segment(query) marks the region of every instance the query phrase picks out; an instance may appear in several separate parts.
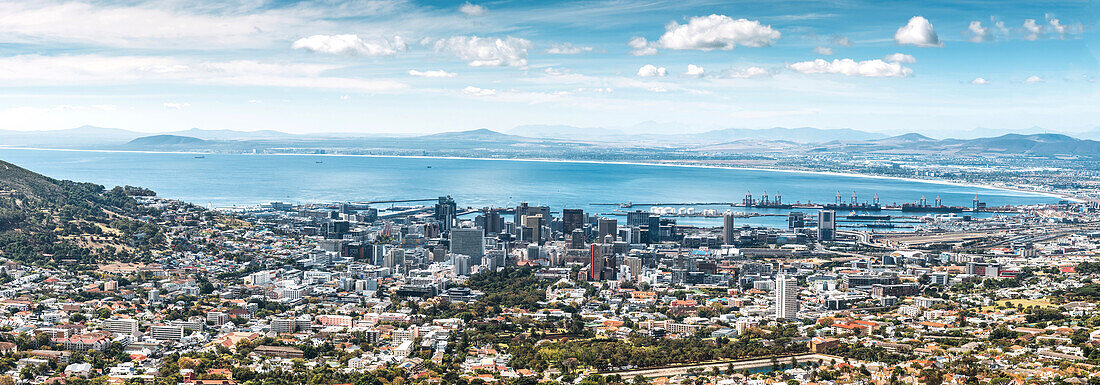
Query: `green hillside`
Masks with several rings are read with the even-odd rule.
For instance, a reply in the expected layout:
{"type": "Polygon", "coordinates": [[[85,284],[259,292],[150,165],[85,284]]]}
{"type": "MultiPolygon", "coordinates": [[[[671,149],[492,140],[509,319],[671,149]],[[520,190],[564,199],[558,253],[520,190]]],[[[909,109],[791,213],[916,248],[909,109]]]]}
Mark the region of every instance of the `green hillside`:
{"type": "Polygon", "coordinates": [[[149,250],[164,245],[164,237],[158,225],[137,219],[145,215],[152,214],[138,204],[132,195],[152,195],[152,191],[127,186],[108,189],[100,185],[49,178],[0,160],[0,257],[28,263],[78,268],[85,268],[98,263],[111,260],[134,260],[147,256],[149,250]]]}

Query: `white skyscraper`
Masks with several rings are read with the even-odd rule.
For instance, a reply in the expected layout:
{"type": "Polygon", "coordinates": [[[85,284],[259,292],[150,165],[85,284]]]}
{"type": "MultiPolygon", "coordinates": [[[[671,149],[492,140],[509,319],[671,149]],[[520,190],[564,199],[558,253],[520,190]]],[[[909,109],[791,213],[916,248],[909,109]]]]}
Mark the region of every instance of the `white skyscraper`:
{"type": "Polygon", "coordinates": [[[797,278],[793,277],[788,277],[782,274],[776,275],[775,286],[775,315],[776,319],[785,319],[792,320],[797,318],[798,306],[798,289],[797,278]]]}
{"type": "Polygon", "coordinates": [[[723,217],[723,243],[728,245],[733,244],[738,237],[736,234],[735,218],[732,213],[726,213],[723,217]]]}
{"type": "Polygon", "coordinates": [[[468,276],[470,273],[471,258],[469,256],[460,254],[452,254],[452,262],[454,270],[454,275],[464,276],[468,276]]]}

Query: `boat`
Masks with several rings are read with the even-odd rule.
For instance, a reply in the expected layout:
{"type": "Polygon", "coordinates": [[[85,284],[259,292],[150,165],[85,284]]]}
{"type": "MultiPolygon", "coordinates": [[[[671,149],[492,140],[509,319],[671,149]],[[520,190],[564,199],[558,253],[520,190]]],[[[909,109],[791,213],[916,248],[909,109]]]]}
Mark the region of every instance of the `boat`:
{"type": "Polygon", "coordinates": [[[203,155],[197,155],[199,156],[194,156],[195,159],[203,159],[206,157],[203,155]]]}
{"type": "Polygon", "coordinates": [[[426,167],[429,168],[429,169],[433,167],[429,165],[429,166],[426,167]]]}

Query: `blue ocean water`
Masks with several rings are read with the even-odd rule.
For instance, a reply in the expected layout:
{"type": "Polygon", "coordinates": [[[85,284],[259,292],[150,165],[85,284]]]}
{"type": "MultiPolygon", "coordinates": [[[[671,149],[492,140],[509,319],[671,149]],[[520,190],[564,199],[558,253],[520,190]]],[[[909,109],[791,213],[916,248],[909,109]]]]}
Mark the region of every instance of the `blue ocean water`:
{"type": "MultiPolygon", "coordinates": [[[[513,206],[521,202],[550,205],[554,210],[577,207],[596,213],[610,213],[619,207],[590,205],[605,202],[664,203],[687,202],[739,202],[748,191],[757,197],[766,190],[773,197],[780,192],[784,202],[832,202],[838,190],[846,202],[854,191],[861,201],[869,201],[876,193],[883,204],[915,202],[925,195],[930,203],[939,195],[945,205],[969,206],[976,195],[990,206],[1057,202],[1057,198],[1022,192],[884,178],[872,178],[808,173],[647,165],[495,160],[304,155],[247,155],[207,154],[200,158],[193,154],[6,149],[0,148],[0,159],[51,177],[97,183],[108,186],[133,185],[151,188],[161,196],[217,207],[259,204],[274,201],[306,203],[432,198],[449,194],[462,206],[513,206]]],[[[775,216],[741,220],[747,224],[781,225],[784,220],[775,216]]],[[[714,224],[719,220],[684,218],[681,223],[714,224]]],[[[764,210],[736,208],[732,210],[785,214],[788,210],[764,210]]],[[[725,211],[730,206],[694,206],[725,211]]]]}

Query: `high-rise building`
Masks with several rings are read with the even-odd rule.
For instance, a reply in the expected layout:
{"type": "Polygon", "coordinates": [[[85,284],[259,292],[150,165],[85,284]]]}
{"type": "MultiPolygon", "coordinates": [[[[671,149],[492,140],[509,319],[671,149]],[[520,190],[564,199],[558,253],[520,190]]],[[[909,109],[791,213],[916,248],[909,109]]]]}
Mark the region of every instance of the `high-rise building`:
{"type": "Polygon", "coordinates": [[[790,320],[797,319],[798,307],[798,289],[797,278],[785,276],[784,274],[777,274],[775,282],[775,318],[790,320]]]}
{"type": "Polygon", "coordinates": [[[584,213],[582,209],[562,209],[563,234],[570,234],[577,229],[583,229],[585,217],[584,213]]]}
{"type": "Polygon", "coordinates": [[[452,262],[454,269],[454,274],[458,276],[468,276],[470,273],[471,257],[466,255],[458,254],[454,254],[452,257],[452,262]]]}
{"type": "Polygon", "coordinates": [[[450,250],[451,253],[465,255],[470,257],[470,263],[474,265],[480,265],[485,249],[484,233],[482,229],[470,228],[456,228],[451,231],[450,250]]]}
{"type": "Polygon", "coordinates": [[[528,241],[534,243],[541,243],[542,239],[542,231],[543,217],[538,215],[533,215],[529,216],[523,216],[522,219],[523,229],[522,240],[528,241]]]}
{"type": "Polygon", "coordinates": [[[635,210],[635,211],[627,213],[627,226],[640,226],[647,225],[650,217],[650,213],[640,210],[635,210]]]}
{"type": "Polygon", "coordinates": [[[502,232],[503,224],[503,220],[498,209],[490,208],[486,210],[485,217],[485,230],[487,234],[499,234],[502,232]]]}
{"type": "Polygon", "coordinates": [[[630,275],[631,280],[636,279],[641,272],[642,268],[642,258],[635,256],[631,256],[624,259],[624,266],[628,267],[630,275]]]}
{"type": "Polygon", "coordinates": [[[728,245],[733,244],[737,238],[736,231],[734,215],[731,213],[726,213],[723,217],[723,242],[728,245]]]}
{"type": "Polygon", "coordinates": [[[382,266],[390,269],[391,273],[395,273],[404,268],[405,260],[405,250],[400,248],[392,248],[386,255],[382,266]]]}
{"type": "Polygon", "coordinates": [[[543,223],[549,223],[552,219],[549,206],[531,206],[527,203],[523,202],[516,208],[515,212],[514,223],[518,226],[522,226],[524,222],[523,221],[523,216],[538,216],[542,218],[543,223]]]}
{"type": "Polygon", "coordinates": [[[598,281],[602,280],[602,276],[605,260],[603,254],[603,248],[601,244],[592,244],[590,250],[589,281],[598,281]]]}
{"type": "Polygon", "coordinates": [[[788,213],[788,229],[792,230],[804,228],[805,226],[805,213],[798,211],[793,211],[788,213]]]}
{"type": "Polygon", "coordinates": [[[836,224],[835,211],[831,210],[820,210],[818,217],[818,241],[831,241],[835,240],[836,233],[836,224]]]}
{"type": "Polygon", "coordinates": [[[574,229],[570,235],[570,248],[575,249],[583,249],[585,242],[585,237],[584,230],[580,229],[574,229]]]}
{"type": "Polygon", "coordinates": [[[449,231],[456,221],[457,205],[453,198],[449,196],[439,197],[438,202],[435,206],[435,219],[441,223],[441,231],[445,232],[449,231]]]}
{"type": "Polygon", "coordinates": [[[612,242],[617,234],[617,220],[609,218],[600,218],[598,222],[598,237],[597,242],[605,242],[608,235],[612,236],[612,242]]]}
{"type": "Polygon", "coordinates": [[[660,216],[655,215],[651,215],[648,219],[648,224],[647,228],[649,240],[648,238],[648,243],[659,243],[662,241],[661,232],[661,220],[660,216]]]}

